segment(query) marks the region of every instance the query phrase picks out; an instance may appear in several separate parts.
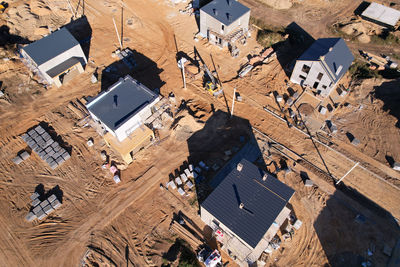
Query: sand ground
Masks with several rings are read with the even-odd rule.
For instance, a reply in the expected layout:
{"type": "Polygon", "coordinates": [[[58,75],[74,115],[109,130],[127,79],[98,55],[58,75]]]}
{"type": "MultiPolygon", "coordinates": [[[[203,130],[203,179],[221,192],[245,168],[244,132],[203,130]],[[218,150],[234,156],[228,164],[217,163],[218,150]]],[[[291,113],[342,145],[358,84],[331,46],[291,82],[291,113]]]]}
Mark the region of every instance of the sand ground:
{"type": "MultiPolygon", "coordinates": [[[[176,237],[168,229],[174,213],[182,211],[201,228],[205,227],[198,217],[194,191],[186,198],[172,191],[160,191],[159,184],[168,181],[168,175],[181,165],[192,153],[189,138],[216,116],[213,127],[204,134],[202,153],[218,157],[223,150],[213,142],[233,146],[228,140],[242,134],[245,124],[232,125],[226,115],[214,115],[213,109],[229,113],[234,87],[243,96],[243,103],[235,103],[235,115],[248,121],[254,127],[286,147],[291,156],[301,160],[290,174],[279,173],[277,177],[297,190],[292,203],[295,215],[303,221],[303,227],[267,260],[267,266],[334,266],[344,261],[351,262],[365,256],[368,248],[374,248],[374,254],[370,258],[377,267],[383,265],[388,259],[381,251],[385,243],[392,247],[400,234],[385,212],[400,218],[399,174],[390,168],[386,157],[400,158],[400,148],[396,145],[400,138],[396,115],[385,107],[385,99],[373,93],[376,89],[396,86],[396,81],[382,80],[369,80],[355,87],[343,101],[351,104],[339,108],[332,116],[339,129],[338,134],[330,139],[330,146],[323,141],[313,143],[306,134],[263,110],[265,105],[276,106],[270,95],[273,90],[283,94],[287,89],[284,79],[288,79],[283,69],[291,60],[292,47],[287,43],[282,49],[285,64],[276,59],[255,69],[251,74],[242,79],[236,79],[237,71],[247,60],[247,55],[259,53],[261,48],[252,37],[237,59],[231,58],[227,51],[214,47],[203,40],[195,42],[193,38],[198,29],[193,18],[178,12],[186,5],[154,0],[98,1],[85,1],[85,13],[92,29],[89,62],[84,74],[62,87],[45,89],[34,81],[25,67],[16,59],[0,62],[0,79],[7,98],[0,100],[0,206],[1,210],[0,261],[6,266],[120,266],[128,263],[137,266],[160,266],[164,255],[172,245],[176,237]],[[108,148],[100,136],[91,128],[81,128],[78,123],[84,114],[75,107],[79,98],[96,95],[101,89],[101,84],[90,84],[90,77],[96,68],[102,70],[116,60],[110,54],[119,46],[111,17],[120,26],[123,22],[123,44],[145,56],[134,74],[142,77],[151,89],[159,88],[162,96],[174,92],[178,102],[184,98],[188,104],[186,109],[177,115],[173,129],[167,127],[160,131],[161,141],[136,155],[136,161],[121,172],[122,184],[115,185],[109,172],[101,168],[100,150],[106,149],[118,166],[123,166],[119,157],[108,148]],[[47,122],[72,148],[72,158],[53,171],[34,154],[20,165],[14,165],[11,159],[26,146],[18,136],[40,122],[47,122]],[[197,48],[209,67],[216,70],[223,84],[226,100],[222,97],[215,99],[203,90],[200,81],[189,81],[186,90],[182,88],[181,74],[176,65],[177,50],[193,56],[193,45],[197,48]],[[27,223],[24,218],[30,208],[29,197],[40,183],[47,191],[57,185],[63,190],[63,207],[41,222],[27,223]],[[335,190],[330,177],[341,178],[356,162],[361,163],[344,181],[345,185],[364,195],[366,200],[335,190]],[[350,131],[361,140],[361,146],[353,147],[346,138],[345,131],[350,131]],[[302,170],[318,185],[305,189],[300,176],[302,170]],[[366,219],[364,223],[354,221],[357,214],[363,214],[366,219]],[[92,136],[95,146],[87,147],[86,142],[92,136]],[[313,163],[319,170],[307,164],[306,160],[313,163]],[[219,135],[228,130],[232,135],[219,135]]],[[[8,11],[2,15],[3,23],[10,28],[10,33],[32,40],[39,39],[49,27],[54,30],[70,20],[71,13],[65,1],[12,1],[8,11]]],[[[324,37],[327,33],[325,28],[316,26],[315,19],[329,25],[335,18],[348,16],[357,5],[354,1],[307,1],[303,4],[296,4],[293,10],[279,11],[245,0],[255,16],[263,17],[267,11],[272,21],[281,26],[296,21],[316,37],[324,37]],[[335,12],[331,12],[333,5],[339,5],[335,12]]],[[[267,140],[261,135],[256,134],[261,148],[267,140]]],[[[283,154],[273,153],[272,157],[278,162],[283,154]]],[[[79,1],[70,1],[75,10],[79,1]]],[[[75,13],[82,14],[82,4],[75,13]]],[[[294,164],[290,158],[286,158],[289,164],[294,164]]]]}

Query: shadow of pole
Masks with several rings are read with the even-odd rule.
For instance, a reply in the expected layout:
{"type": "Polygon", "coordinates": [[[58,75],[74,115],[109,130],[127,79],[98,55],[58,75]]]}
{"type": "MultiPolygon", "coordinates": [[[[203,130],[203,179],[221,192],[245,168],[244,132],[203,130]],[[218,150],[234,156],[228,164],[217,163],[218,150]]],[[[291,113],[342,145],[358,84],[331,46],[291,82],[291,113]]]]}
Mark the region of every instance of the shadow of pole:
{"type": "Polygon", "coordinates": [[[296,105],[292,105],[295,106],[298,114],[298,116],[300,119],[300,120],[304,126],[310,139],[312,142],[321,160],[328,174],[333,180],[334,181],[336,180],[333,176],[329,170],[329,169],[318,148],[313,138],[311,133],[305,123],[305,122],[302,117],[300,111],[299,113],[298,109],[296,105]]]}

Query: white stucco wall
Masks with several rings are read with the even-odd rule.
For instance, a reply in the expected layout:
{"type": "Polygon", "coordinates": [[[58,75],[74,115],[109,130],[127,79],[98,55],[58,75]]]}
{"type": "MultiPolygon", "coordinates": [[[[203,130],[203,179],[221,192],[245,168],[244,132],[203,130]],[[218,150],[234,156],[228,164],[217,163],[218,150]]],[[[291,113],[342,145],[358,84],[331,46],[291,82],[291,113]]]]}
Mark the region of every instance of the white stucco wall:
{"type": "Polygon", "coordinates": [[[292,83],[301,84],[307,86],[313,87],[314,83],[317,82],[319,83],[316,89],[321,91],[321,96],[327,96],[334,87],[336,86],[329,77],[322,65],[320,61],[309,61],[297,60],[290,79],[292,83]],[[307,65],[311,68],[308,74],[302,71],[303,65],[307,65]],[[317,77],[319,73],[323,73],[321,80],[318,80],[317,77]],[[307,79],[304,80],[299,76],[303,76],[307,79]],[[323,88],[324,85],[327,88],[323,88]]]}
{"type": "Polygon", "coordinates": [[[56,66],[73,57],[77,57],[83,66],[87,64],[87,60],[80,45],[76,45],[76,46],[51,59],[48,61],[38,66],[38,68],[41,72],[44,77],[51,83],[52,83],[52,79],[46,72],[56,66]]]}
{"type": "Polygon", "coordinates": [[[142,125],[146,119],[152,115],[152,109],[151,109],[159,100],[158,96],[156,99],[145,107],[139,112],[134,116],[120,126],[114,131],[113,135],[116,136],[119,141],[123,141],[125,139],[136,129],[142,125]]]}
{"type": "Polygon", "coordinates": [[[239,28],[243,28],[246,33],[248,31],[250,15],[250,10],[241,17],[233,22],[228,26],[225,25],[210,15],[205,12],[201,10],[200,11],[200,34],[204,37],[209,37],[208,34],[208,30],[210,30],[222,35],[228,35],[232,32],[239,29],[239,28]],[[222,30],[222,25],[224,25],[224,30],[222,30]]]}

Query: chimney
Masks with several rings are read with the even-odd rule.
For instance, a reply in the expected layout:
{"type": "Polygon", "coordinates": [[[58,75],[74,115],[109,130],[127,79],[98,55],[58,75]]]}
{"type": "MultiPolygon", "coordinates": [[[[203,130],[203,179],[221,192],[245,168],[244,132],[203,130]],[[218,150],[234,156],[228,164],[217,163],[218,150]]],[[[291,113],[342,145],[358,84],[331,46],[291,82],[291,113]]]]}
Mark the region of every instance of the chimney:
{"type": "Polygon", "coordinates": [[[238,163],[237,166],[237,170],[240,172],[242,169],[243,168],[243,164],[242,163],[238,163]]]}
{"type": "Polygon", "coordinates": [[[214,8],[213,11],[214,15],[218,15],[218,13],[217,9],[214,8]]]}
{"type": "Polygon", "coordinates": [[[268,177],[269,176],[265,173],[262,179],[264,181],[266,181],[268,177]]]}
{"type": "Polygon", "coordinates": [[[243,209],[244,208],[244,204],[242,203],[240,203],[239,206],[240,209],[243,209]]]}

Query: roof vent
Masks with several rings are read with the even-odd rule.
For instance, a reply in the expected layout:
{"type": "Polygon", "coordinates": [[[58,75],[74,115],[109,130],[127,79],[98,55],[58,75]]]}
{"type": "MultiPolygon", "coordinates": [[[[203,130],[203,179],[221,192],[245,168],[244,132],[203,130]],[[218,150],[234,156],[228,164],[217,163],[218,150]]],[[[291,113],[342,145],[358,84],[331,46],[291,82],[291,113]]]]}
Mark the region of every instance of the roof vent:
{"type": "Polygon", "coordinates": [[[231,21],[231,17],[232,17],[230,13],[226,13],[226,14],[228,21],[231,21]]]}
{"type": "Polygon", "coordinates": [[[237,166],[237,170],[240,172],[243,168],[243,164],[242,163],[238,163],[237,166]]]}
{"type": "Polygon", "coordinates": [[[214,15],[218,15],[218,13],[217,9],[214,8],[213,11],[214,15]]]}
{"type": "Polygon", "coordinates": [[[116,109],[117,109],[118,105],[118,96],[116,95],[114,95],[113,100],[113,108],[116,109]]]}
{"type": "Polygon", "coordinates": [[[242,203],[240,203],[239,206],[240,209],[243,209],[244,208],[244,204],[242,203]]]}
{"type": "Polygon", "coordinates": [[[266,181],[268,177],[269,176],[265,173],[262,179],[264,181],[266,181]]]}
{"type": "Polygon", "coordinates": [[[330,53],[333,49],[333,47],[330,47],[329,50],[330,53]]]}

